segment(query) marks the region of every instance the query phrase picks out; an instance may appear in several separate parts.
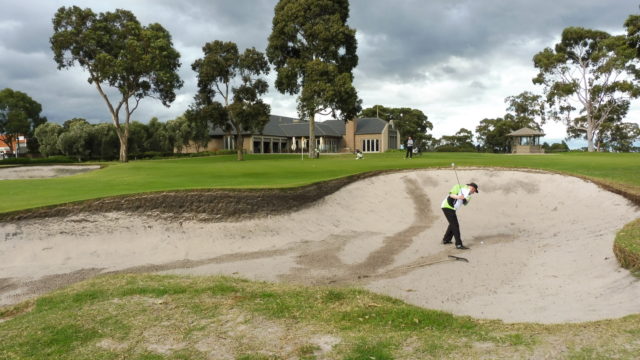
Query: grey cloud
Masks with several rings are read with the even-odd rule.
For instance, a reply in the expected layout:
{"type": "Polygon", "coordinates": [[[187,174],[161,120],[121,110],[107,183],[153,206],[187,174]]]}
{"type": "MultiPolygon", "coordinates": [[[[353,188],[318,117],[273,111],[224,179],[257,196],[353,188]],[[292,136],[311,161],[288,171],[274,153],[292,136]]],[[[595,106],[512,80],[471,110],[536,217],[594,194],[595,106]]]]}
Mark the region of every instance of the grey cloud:
{"type": "Polygon", "coordinates": [[[416,0],[396,2],[391,6],[386,6],[387,2],[353,1],[350,24],[360,32],[363,39],[376,39],[375,45],[360,49],[360,65],[365,72],[389,79],[411,80],[431,66],[444,62],[451,56],[474,58],[486,56],[492,48],[524,38],[535,39],[542,43],[548,43],[558,36],[565,27],[572,26],[592,27],[609,31],[622,30],[623,22],[629,14],[637,11],[636,5],[631,3],[623,4],[616,0],[515,1],[497,0],[475,1],[421,1],[416,0]]]}
{"type": "MultiPolygon", "coordinates": [[[[405,0],[393,2],[381,0],[352,0],[349,24],[358,31],[360,64],[355,71],[356,85],[364,92],[372,93],[387,82],[420,84],[453,80],[464,93],[480,89],[492,89],[500,84],[485,75],[498,55],[528,63],[534,53],[549,45],[566,26],[580,26],[612,31],[622,31],[622,25],[627,16],[638,11],[636,3],[617,0],[510,1],[506,0],[405,0]],[[452,58],[463,59],[473,65],[461,69],[452,58]]],[[[52,31],[51,20],[59,6],[78,4],[68,0],[44,1],[28,1],[0,0],[0,87],[10,87],[27,93],[43,105],[43,113],[52,121],[63,121],[76,116],[101,121],[110,121],[106,106],[93,86],[87,83],[85,74],[80,71],[58,71],[53,61],[48,41],[52,31]]],[[[196,89],[195,73],[190,68],[192,62],[202,56],[201,48],[205,43],[216,39],[236,42],[240,48],[255,47],[261,51],[265,49],[277,0],[240,0],[236,1],[210,0],[185,1],[159,0],[116,0],[108,1],[86,0],[78,6],[92,8],[95,12],[112,11],[117,8],[130,9],[144,25],[157,21],[171,32],[175,46],[182,55],[180,74],[186,85],[178,92],[179,99],[168,109],[153,99],[145,99],[134,118],[145,122],[154,115],[163,120],[174,118],[186,109],[196,89]]],[[[268,96],[275,113],[292,116],[296,113],[295,97],[283,95],[272,89],[268,96]]]]}
{"type": "Polygon", "coordinates": [[[482,82],[475,80],[469,84],[469,88],[470,87],[474,89],[487,89],[487,85],[486,87],[482,82]]]}

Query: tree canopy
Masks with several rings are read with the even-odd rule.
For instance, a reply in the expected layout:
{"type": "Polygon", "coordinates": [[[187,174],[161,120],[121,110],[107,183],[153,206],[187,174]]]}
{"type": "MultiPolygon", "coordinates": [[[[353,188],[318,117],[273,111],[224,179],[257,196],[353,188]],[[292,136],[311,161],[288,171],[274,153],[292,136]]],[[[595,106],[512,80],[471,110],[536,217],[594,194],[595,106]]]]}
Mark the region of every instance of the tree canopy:
{"type": "Polygon", "coordinates": [[[440,152],[475,152],[476,149],[472,141],[473,139],[473,133],[469,130],[465,128],[461,128],[456,134],[447,136],[442,136],[438,143],[437,148],[436,146],[435,151],[440,152]]]}
{"type": "Polygon", "coordinates": [[[40,116],[42,106],[25,93],[8,88],[6,88],[0,91],[0,134],[4,135],[3,141],[12,152],[16,152],[13,145],[19,135],[25,136],[30,143],[34,140],[33,133],[37,126],[46,122],[47,118],[40,116]]]}
{"type": "Polygon", "coordinates": [[[586,136],[589,151],[594,151],[594,141],[617,101],[638,97],[640,89],[625,76],[630,64],[634,62],[635,49],[629,46],[625,36],[612,36],[606,32],[578,27],[568,27],[563,32],[560,42],[555,45],[555,49],[547,48],[535,55],[533,59],[535,67],[539,69],[539,74],[532,80],[536,84],[543,85],[547,102],[551,109],[550,115],[552,119],[565,121],[567,126],[580,126],[586,136]],[[579,116],[584,116],[585,122],[572,123],[576,109],[579,116]]]}
{"type": "Polygon", "coordinates": [[[418,109],[406,108],[390,108],[379,105],[375,105],[372,107],[363,109],[360,114],[361,117],[376,117],[388,121],[393,121],[395,128],[399,131],[403,144],[410,135],[413,139],[416,147],[423,151],[426,150],[427,142],[431,140],[431,135],[428,134],[428,131],[433,129],[433,124],[428,120],[428,116],[418,109]]]}
{"type": "Polygon", "coordinates": [[[497,153],[506,153],[511,152],[511,138],[507,135],[512,132],[520,129],[526,127],[536,130],[541,130],[540,124],[544,123],[545,117],[545,105],[541,96],[526,91],[514,96],[510,96],[505,99],[507,106],[507,113],[503,117],[495,118],[484,118],[476,128],[476,138],[481,148],[485,151],[497,153]]]}
{"type": "Polygon", "coordinates": [[[82,9],[76,6],[59,8],[53,19],[53,34],[50,41],[58,69],[69,68],[78,65],[89,73],[89,84],[94,84],[107,105],[120,141],[120,161],[126,162],[128,158],[128,142],[130,118],[143,98],[150,97],[159,99],[163,105],[168,106],[175,100],[175,90],[181,88],[183,84],[177,72],[180,65],[180,54],[174,49],[170,33],[159,24],[155,23],[143,27],[131,11],[119,9],[115,11],[96,14],[90,9],[82,9]],[[118,91],[120,98],[112,101],[105,92],[104,86],[110,86],[118,91]],[[123,108],[125,117],[123,125],[120,120],[120,112],[123,108]]]}
{"type": "Polygon", "coordinates": [[[208,123],[221,128],[226,132],[235,134],[235,146],[238,160],[243,160],[243,133],[248,131],[253,132],[261,132],[269,120],[270,106],[264,103],[261,97],[268,91],[268,83],[260,76],[269,74],[270,68],[265,55],[254,48],[247,49],[240,55],[236,43],[217,40],[206,44],[203,48],[204,57],[195,61],[192,65],[192,69],[197,72],[199,91],[195,98],[195,103],[185,114],[189,121],[204,131],[208,138],[208,123]],[[217,95],[223,100],[224,104],[214,100],[217,95]]]}
{"type": "Polygon", "coordinates": [[[277,72],[275,87],[279,92],[293,95],[297,94],[298,112],[300,117],[309,120],[309,149],[311,157],[315,157],[315,114],[329,115],[347,121],[353,119],[360,110],[360,101],[353,83],[352,71],[357,66],[358,58],[356,53],[357,43],[354,30],[347,25],[349,14],[349,0],[280,0],[276,6],[274,12],[272,31],[268,39],[267,55],[277,72]]]}

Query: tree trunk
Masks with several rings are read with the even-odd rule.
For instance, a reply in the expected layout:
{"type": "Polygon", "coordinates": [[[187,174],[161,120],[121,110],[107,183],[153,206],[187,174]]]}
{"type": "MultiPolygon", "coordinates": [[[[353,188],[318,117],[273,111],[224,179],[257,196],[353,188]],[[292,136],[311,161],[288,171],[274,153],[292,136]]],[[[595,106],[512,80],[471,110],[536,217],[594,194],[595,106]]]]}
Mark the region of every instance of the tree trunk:
{"type": "Polygon", "coordinates": [[[587,131],[588,151],[589,152],[594,152],[594,129],[593,120],[588,120],[587,131]]]}
{"type": "Polygon", "coordinates": [[[128,133],[127,129],[123,130],[119,123],[118,119],[114,117],[113,121],[115,126],[116,133],[118,137],[120,143],[119,162],[128,162],[128,133]]]}
{"type": "Polygon", "coordinates": [[[238,161],[242,161],[244,160],[243,153],[243,136],[241,133],[237,133],[236,136],[235,149],[236,147],[237,159],[238,161]]]}
{"type": "Polygon", "coordinates": [[[309,158],[313,159],[317,158],[316,150],[315,131],[315,125],[314,114],[311,114],[309,124],[309,145],[308,149],[309,151],[309,158]]]}
{"type": "Polygon", "coordinates": [[[120,150],[119,161],[122,162],[128,162],[128,139],[124,136],[119,136],[120,142],[120,150]]]}

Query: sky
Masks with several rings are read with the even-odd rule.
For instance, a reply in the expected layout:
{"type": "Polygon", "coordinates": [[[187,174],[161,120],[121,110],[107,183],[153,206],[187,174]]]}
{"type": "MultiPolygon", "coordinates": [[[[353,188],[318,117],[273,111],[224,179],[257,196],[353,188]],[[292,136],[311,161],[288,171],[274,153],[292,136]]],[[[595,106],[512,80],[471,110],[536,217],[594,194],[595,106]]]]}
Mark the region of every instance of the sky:
{"type": "MultiPolygon", "coordinates": [[[[502,117],[506,112],[505,98],[526,91],[542,94],[541,86],[534,85],[531,80],[537,73],[532,60],[536,53],[557,43],[564,27],[577,26],[620,34],[624,32],[623,23],[630,14],[639,12],[639,1],[628,0],[351,0],[348,25],[357,31],[359,64],[354,71],[354,84],[365,108],[378,104],[388,107],[407,107],[422,110],[434,127],[431,133],[436,137],[453,134],[463,127],[473,131],[482,119],[502,117]]],[[[87,82],[88,74],[78,67],[68,70],[58,70],[48,43],[52,33],[52,18],[59,7],[73,5],[99,12],[113,11],[118,8],[131,10],[143,25],[159,23],[171,33],[174,45],[181,55],[180,75],[184,83],[170,107],[163,106],[158,100],[146,97],[133,115],[134,120],[148,122],[153,116],[164,122],[181,115],[193,101],[197,78],[190,65],[202,55],[202,45],[213,40],[234,41],[241,50],[252,47],[265,52],[277,0],[115,0],[103,1],[23,0],[0,0],[0,89],[7,88],[24,92],[44,106],[42,114],[50,121],[61,123],[77,116],[94,123],[111,121],[107,108],[94,86],[87,82]]],[[[271,89],[263,99],[271,105],[273,115],[297,117],[295,96],[279,94],[273,86],[275,70],[268,77],[271,89]]],[[[543,126],[547,139],[563,139],[566,135],[564,124],[551,122],[543,126]]],[[[640,123],[640,99],[634,101],[626,121],[640,123]]]]}

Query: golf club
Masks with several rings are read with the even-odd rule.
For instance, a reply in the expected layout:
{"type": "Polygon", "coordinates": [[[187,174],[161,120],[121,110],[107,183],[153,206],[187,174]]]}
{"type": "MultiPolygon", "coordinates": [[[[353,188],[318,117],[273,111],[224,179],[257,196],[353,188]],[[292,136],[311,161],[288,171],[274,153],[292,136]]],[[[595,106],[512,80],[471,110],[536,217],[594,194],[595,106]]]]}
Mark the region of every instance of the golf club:
{"type": "Polygon", "coordinates": [[[424,263],[422,263],[406,266],[403,268],[407,269],[426,266],[434,265],[440,263],[451,261],[457,261],[468,262],[470,261],[466,258],[452,255],[447,255],[449,256],[445,259],[440,260],[424,263]]]}
{"type": "Polygon", "coordinates": [[[455,163],[451,163],[451,165],[454,171],[457,181],[458,185],[460,185],[460,181],[459,181],[455,167],[455,163]]]}

